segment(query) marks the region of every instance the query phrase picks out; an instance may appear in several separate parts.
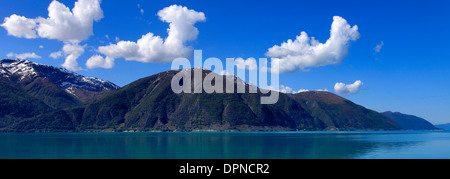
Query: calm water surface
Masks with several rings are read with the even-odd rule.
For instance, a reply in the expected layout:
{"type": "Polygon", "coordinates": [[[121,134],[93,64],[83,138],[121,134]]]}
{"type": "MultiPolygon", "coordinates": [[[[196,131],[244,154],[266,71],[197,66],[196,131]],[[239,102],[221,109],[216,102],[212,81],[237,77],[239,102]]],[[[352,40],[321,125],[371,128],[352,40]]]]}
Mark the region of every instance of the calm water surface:
{"type": "Polygon", "coordinates": [[[376,158],[443,158],[450,159],[450,132],[445,132],[254,132],[250,133],[54,133],[32,134],[0,134],[0,159],[98,159],[321,159],[376,158]]]}

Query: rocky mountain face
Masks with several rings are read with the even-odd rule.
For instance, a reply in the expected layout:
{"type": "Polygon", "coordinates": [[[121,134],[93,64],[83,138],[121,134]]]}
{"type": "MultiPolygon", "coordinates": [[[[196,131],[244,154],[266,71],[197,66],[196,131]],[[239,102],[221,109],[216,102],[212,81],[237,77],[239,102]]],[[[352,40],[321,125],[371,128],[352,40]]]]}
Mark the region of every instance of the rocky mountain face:
{"type": "Polygon", "coordinates": [[[62,68],[58,68],[51,66],[34,63],[30,61],[12,59],[0,60],[0,78],[13,84],[25,91],[32,96],[40,99],[52,108],[62,109],[92,102],[93,100],[97,99],[110,92],[119,88],[118,86],[110,82],[91,77],[86,77],[66,70],[62,68]]]}
{"type": "MultiPolygon", "coordinates": [[[[13,121],[5,122],[0,131],[39,132],[75,132],[98,131],[215,131],[284,131],[307,130],[401,130],[400,126],[385,116],[374,111],[370,110],[329,92],[307,92],[295,94],[286,94],[280,93],[279,101],[272,105],[263,105],[259,102],[264,94],[259,92],[255,94],[248,93],[249,84],[245,84],[247,93],[214,94],[201,93],[195,94],[185,93],[177,94],[172,91],[171,86],[172,79],[179,71],[168,71],[145,78],[136,81],[122,88],[110,92],[97,100],[86,104],[68,108],[53,110],[49,112],[43,111],[37,115],[24,116],[13,121]]],[[[48,78],[47,81],[56,81],[55,85],[67,92],[63,84],[68,84],[64,80],[58,81],[53,78],[48,78]]],[[[246,83],[234,76],[227,76],[225,80],[231,80],[237,87],[237,83],[246,83]]],[[[193,69],[202,70],[203,78],[213,72],[203,69],[193,69]]],[[[33,105],[38,106],[43,105],[36,101],[33,105]]],[[[194,84],[191,88],[197,88],[194,84]]],[[[32,99],[38,99],[39,96],[32,99]]]]}

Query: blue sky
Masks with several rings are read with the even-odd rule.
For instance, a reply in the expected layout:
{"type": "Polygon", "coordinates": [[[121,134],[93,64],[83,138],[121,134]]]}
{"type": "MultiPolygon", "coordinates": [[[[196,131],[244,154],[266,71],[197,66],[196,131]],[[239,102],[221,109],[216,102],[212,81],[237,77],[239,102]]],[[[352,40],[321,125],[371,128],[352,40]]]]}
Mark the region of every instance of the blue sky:
{"type": "MultiPolygon", "coordinates": [[[[299,36],[302,31],[324,44],[330,37],[330,29],[334,16],[341,16],[352,26],[357,25],[360,37],[349,44],[348,53],[340,63],[308,68],[308,71],[297,70],[293,72],[280,75],[280,83],[297,91],[301,89],[315,90],[326,89],[335,93],[335,84],[341,82],[349,85],[360,79],[364,83],[355,94],[339,94],[357,103],[380,112],[391,110],[423,117],[435,124],[450,123],[450,82],[450,52],[448,43],[450,39],[450,0],[415,0],[335,1],[329,0],[307,1],[295,0],[261,1],[175,0],[130,0],[126,1],[110,0],[103,0],[100,5],[104,17],[93,23],[93,35],[81,40],[78,44],[84,47],[84,52],[77,59],[80,69],[76,72],[88,76],[92,76],[111,81],[122,86],[141,78],[170,69],[171,64],[166,62],[146,63],[116,58],[114,67],[108,69],[102,68],[87,69],[86,61],[94,55],[106,56],[98,51],[99,47],[117,44],[116,40],[135,42],[149,32],[164,39],[168,36],[169,23],[161,21],[158,12],[167,7],[176,4],[198,12],[203,12],[206,20],[200,20],[194,25],[198,30],[199,34],[194,40],[187,42],[190,47],[203,50],[203,58],[216,57],[221,59],[239,57],[246,59],[251,57],[258,58],[266,57],[268,49],[299,36]],[[384,45],[378,53],[373,49],[382,41],[384,45]]],[[[61,67],[66,57],[55,59],[48,57],[51,53],[59,51],[69,42],[60,39],[38,38],[29,39],[8,35],[6,28],[0,28],[0,58],[8,58],[8,54],[34,53],[42,58],[28,60],[61,67]]],[[[48,17],[48,8],[52,0],[3,0],[0,7],[0,18],[4,19],[14,14],[28,18],[48,17]]],[[[58,0],[72,10],[76,0],[58,0]]]]}

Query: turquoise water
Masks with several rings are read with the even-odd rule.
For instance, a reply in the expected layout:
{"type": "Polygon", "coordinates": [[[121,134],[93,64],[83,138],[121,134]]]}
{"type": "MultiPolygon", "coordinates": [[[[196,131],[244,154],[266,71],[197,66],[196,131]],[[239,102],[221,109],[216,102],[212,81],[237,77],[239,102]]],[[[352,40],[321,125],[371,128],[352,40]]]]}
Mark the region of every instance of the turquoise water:
{"type": "Polygon", "coordinates": [[[324,159],[383,158],[411,158],[416,159],[427,158],[443,158],[450,159],[450,132],[444,132],[263,132],[241,133],[234,133],[53,133],[31,134],[0,134],[0,159],[116,159],[324,159]]]}

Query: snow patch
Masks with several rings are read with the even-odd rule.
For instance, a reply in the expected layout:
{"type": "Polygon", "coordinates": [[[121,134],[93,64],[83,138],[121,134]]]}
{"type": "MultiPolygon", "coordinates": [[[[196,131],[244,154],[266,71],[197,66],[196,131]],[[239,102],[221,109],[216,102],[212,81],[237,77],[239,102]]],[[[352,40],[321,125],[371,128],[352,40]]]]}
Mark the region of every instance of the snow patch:
{"type": "Polygon", "coordinates": [[[74,87],[70,87],[66,89],[65,90],[65,91],[72,95],[76,97],[78,97],[75,93],[75,88],[74,87]]]}
{"type": "Polygon", "coordinates": [[[1,76],[8,77],[15,75],[19,76],[21,81],[28,79],[33,79],[37,77],[42,77],[52,79],[57,85],[66,90],[73,92],[73,88],[83,89],[92,91],[111,90],[117,89],[120,87],[108,81],[101,80],[93,77],[86,77],[67,70],[63,68],[57,68],[52,66],[39,64],[30,61],[22,60],[0,60],[0,70],[1,76]]]}

